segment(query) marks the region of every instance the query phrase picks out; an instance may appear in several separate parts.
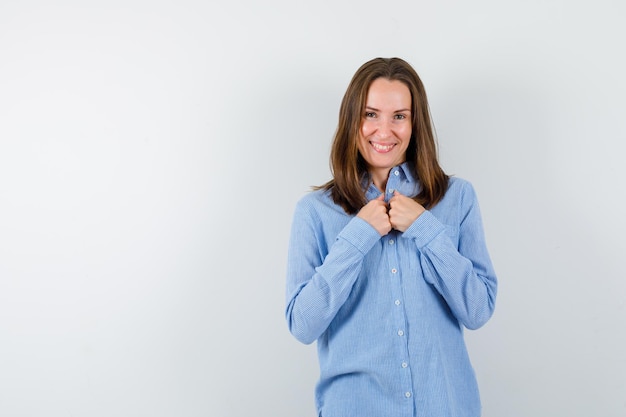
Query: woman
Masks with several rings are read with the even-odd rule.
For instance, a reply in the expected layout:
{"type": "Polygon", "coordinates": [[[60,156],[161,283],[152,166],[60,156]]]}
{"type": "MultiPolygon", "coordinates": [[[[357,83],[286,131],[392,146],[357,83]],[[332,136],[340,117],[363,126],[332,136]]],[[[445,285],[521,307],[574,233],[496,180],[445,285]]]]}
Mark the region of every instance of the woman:
{"type": "Polygon", "coordinates": [[[439,165],[425,90],[416,72],[407,62],[397,58],[378,58],[365,63],[352,78],[341,104],[338,126],[331,151],[332,180],[304,197],[296,206],[288,255],[286,319],[292,334],[303,343],[317,342],[321,376],[315,391],[318,415],[325,417],[387,417],[391,416],[476,417],[480,415],[480,402],[477,384],[463,338],[463,328],[476,329],[486,323],[494,311],[497,282],[486,247],[479,208],[473,188],[467,181],[447,176],[439,165]]]}

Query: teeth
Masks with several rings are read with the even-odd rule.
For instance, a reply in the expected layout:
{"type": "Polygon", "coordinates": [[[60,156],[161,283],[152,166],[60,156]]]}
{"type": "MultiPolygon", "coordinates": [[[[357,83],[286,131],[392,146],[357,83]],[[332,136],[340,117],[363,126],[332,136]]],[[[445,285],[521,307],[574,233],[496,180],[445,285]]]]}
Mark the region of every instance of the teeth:
{"type": "Polygon", "coordinates": [[[379,151],[387,151],[391,150],[394,145],[392,144],[388,145],[384,145],[376,143],[371,143],[374,148],[379,151]]]}

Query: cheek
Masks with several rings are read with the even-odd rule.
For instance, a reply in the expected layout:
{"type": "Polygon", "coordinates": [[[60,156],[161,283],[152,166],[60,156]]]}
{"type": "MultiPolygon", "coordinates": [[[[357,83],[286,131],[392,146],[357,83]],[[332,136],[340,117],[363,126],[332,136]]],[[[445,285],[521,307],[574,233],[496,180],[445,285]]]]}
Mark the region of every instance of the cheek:
{"type": "Polygon", "coordinates": [[[364,122],[363,121],[360,131],[362,136],[366,137],[370,135],[373,131],[374,130],[372,125],[370,124],[372,123],[364,122]]]}
{"type": "Polygon", "coordinates": [[[410,140],[411,135],[412,131],[412,126],[408,125],[407,126],[403,126],[403,127],[399,133],[399,136],[403,138],[405,140],[410,140]]]}
{"type": "Polygon", "coordinates": [[[357,147],[360,152],[363,153],[365,149],[366,145],[368,141],[367,142],[366,136],[365,138],[362,132],[359,135],[357,142],[357,147]]]}

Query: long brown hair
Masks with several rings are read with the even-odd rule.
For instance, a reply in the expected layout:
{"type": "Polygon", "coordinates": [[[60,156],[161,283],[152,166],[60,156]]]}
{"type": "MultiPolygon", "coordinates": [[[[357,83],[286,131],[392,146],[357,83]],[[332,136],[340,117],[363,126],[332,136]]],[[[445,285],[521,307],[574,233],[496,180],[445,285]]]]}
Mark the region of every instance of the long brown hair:
{"type": "Polygon", "coordinates": [[[392,81],[396,80],[404,83],[410,90],[412,102],[412,134],[406,153],[406,160],[421,184],[421,191],[413,198],[426,208],[431,208],[442,199],[447,189],[449,178],[438,163],[437,150],[425,88],[415,70],[405,61],[399,58],[375,58],[362,65],[354,75],[343,98],[340,108],[338,126],[335,134],[330,156],[330,165],[333,179],[316,189],[330,190],[334,202],[342,207],[349,214],[356,214],[366,203],[362,180],[368,171],[366,162],[358,150],[358,138],[370,85],[375,80],[382,77],[392,81]]]}

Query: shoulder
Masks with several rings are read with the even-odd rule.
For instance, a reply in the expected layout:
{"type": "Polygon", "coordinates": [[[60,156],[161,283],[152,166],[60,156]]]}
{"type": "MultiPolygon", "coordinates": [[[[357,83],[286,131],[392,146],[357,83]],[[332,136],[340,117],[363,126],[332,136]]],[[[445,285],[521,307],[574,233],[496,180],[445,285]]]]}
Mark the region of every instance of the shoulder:
{"type": "Polygon", "coordinates": [[[447,191],[444,197],[438,205],[440,210],[445,209],[450,210],[459,209],[462,211],[468,211],[477,201],[476,194],[473,186],[471,182],[463,178],[451,176],[449,179],[447,191]]]}
{"type": "Polygon", "coordinates": [[[455,195],[461,198],[468,198],[475,199],[475,191],[473,186],[471,182],[465,179],[459,177],[455,177],[451,176],[448,183],[448,188],[446,192],[446,198],[450,194],[455,195]]]}
{"type": "Polygon", "coordinates": [[[474,188],[470,181],[457,177],[450,177],[446,193],[443,198],[436,206],[431,209],[432,213],[441,221],[451,227],[458,228],[468,214],[476,209],[478,204],[474,188]]]}
{"type": "Polygon", "coordinates": [[[330,190],[322,189],[317,189],[306,194],[296,203],[296,215],[308,217],[320,218],[322,219],[330,215],[346,215],[345,211],[333,201],[330,190]]]}
{"type": "Polygon", "coordinates": [[[300,199],[297,203],[296,207],[302,209],[313,209],[321,205],[327,205],[332,202],[332,198],[329,190],[322,189],[318,189],[309,192],[304,195],[300,199]]]}
{"type": "Polygon", "coordinates": [[[449,179],[448,186],[448,190],[454,189],[461,190],[467,189],[471,189],[473,188],[471,182],[463,178],[458,177],[454,176],[450,176],[449,179]]]}

